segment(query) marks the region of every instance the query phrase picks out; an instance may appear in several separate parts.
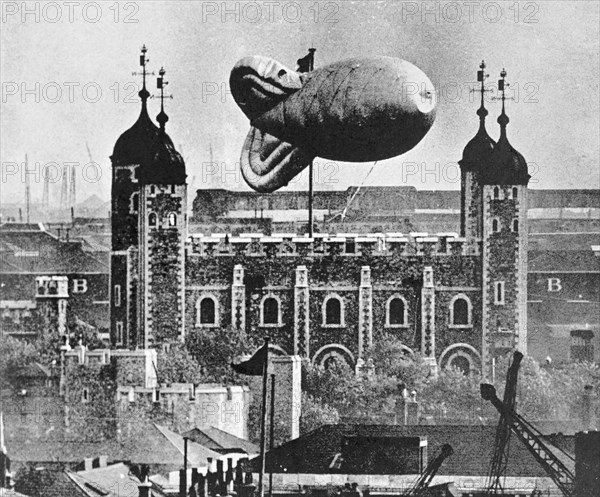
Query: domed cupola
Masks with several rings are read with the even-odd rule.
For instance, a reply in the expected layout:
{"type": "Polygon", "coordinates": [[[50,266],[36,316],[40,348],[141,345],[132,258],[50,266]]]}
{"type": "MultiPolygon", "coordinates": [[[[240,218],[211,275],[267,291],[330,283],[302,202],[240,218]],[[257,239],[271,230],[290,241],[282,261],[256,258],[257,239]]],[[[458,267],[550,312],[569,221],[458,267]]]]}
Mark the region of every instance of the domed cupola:
{"type": "Polygon", "coordinates": [[[171,139],[167,134],[165,130],[165,126],[169,119],[164,109],[164,99],[169,97],[164,95],[164,87],[169,83],[164,80],[165,69],[161,67],[157,81],[157,86],[160,90],[161,108],[160,112],[157,117],[160,127],[157,131],[157,135],[153,142],[150,151],[152,155],[148,164],[144,167],[140,168],[138,176],[139,181],[143,184],[169,185],[180,184],[185,184],[186,179],[185,164],[183,158],[176,149],[171,139]]]}
{"type": "Polygon", "coordinates": [[[484,93],[490,90],[485,90],[484,86],[484,82],[487,75],[484,74],[485,64],[483,60],[478,73],[478,81],[481,82],[481,89],[476,91],[481,92],[481,104],[477,112],[480,122],[479,130],[473,138],[468,142],[463,151],[463,156],[459,163],[462,169],[466,171],[479,171],[487,167],[490,163],[492,159],[492,154],[496,144],[494,140],[489,136],[485,127],[485,120],[488,112],[484,104],[484,93]]]}
{"type": "Polygon", "coordinates": [[[146,88],[146,48],[144,45],[140,59],[140,63],[142,67],[143,85],[139,94],[142,104],[140,115],[134,125],[120,136],[115,144],[111,158],[113,166],[122,166],[137,165],[136,174],[137,179],[143,184],[184,184],[186,177],[184,160],[176,150],[172,141],[165,131],[165,127],[168,117],[164,111],[163,101],[165,97],[162,88],[163,84],[164,68],[159,72],[158,85],[161,90],[161,111],[157,117],[160,124],[160,128],[152,121],[148,113],[147,102],[150,95],[146,88]]]}
{"type": "Polygon", "coordinates": [[[498,83],[498,87],[502,94],[502,111],[497,120],[501,129],[500,137],[494,149],[493,160],[490,168],[487,169],[482,176],[482,183],[490,185],[527,185],[530,178],[526,160],[517,150],[512,147],[507,137],[506,128],[509,122],[509,119],[505,112],[505,87],[507,84],[505,81],[506,71],[503,69],[501,73],[501,78],[498,83]]]}

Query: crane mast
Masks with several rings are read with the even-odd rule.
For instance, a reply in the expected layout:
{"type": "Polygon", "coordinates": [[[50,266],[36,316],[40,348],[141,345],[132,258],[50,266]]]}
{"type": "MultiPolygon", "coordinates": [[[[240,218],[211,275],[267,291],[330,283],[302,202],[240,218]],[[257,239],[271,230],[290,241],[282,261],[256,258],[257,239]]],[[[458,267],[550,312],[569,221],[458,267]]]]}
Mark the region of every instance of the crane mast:
{"type": "MultiPolygon", "coordinates": [[[[513,362],[508,373],[505,394],[505,402],[501,401],[497,396],[495,387],[490,384],[481,384],[480,388],[482,398],[491,402],[494,407],[498,410],[501,416],[498,428],[495,451],[492,466],[497,481],[501,475],[498,471],[507,466],[506,445],[502,446],[497,444],[507,443],[508,434],[504,432],[509,429],[517,436],[557,486],[563,493],[565,497],[573,497],[575,476],[547,445],[541,440],[541,434],[515,411],[514,402],[516,391],[516,385],[519,365],[523,355],[515,351],[513,362]]],[[[496,481],[490,489],[496,493],[496,481]]]]}
{"type": "Polygon", "coordinates": [[[422,496],[429,486],[433,478],[446,458],[450,457],[454,453],[450,444],[444,444],[439,455],[431,461],[421,476],[410,490],[405,495],[405,497],[418,497],[422,496]]]}

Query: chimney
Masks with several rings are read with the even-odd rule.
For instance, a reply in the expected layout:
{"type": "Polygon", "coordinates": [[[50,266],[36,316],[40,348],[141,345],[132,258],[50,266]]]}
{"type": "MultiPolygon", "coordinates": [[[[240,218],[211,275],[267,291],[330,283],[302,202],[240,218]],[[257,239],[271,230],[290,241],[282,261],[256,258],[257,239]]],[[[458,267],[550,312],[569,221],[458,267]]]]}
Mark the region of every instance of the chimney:
{"type": "Polygon", "coordinates": [[[224,461],[220,459],[216,461],[217,467],[217,483],[218,493],[222,496],[226,495],[227,491],[226,484],[224,476],[224,461]]]}
{"type": "Polygon", "coordinates": [[[579,497],[594,497],[600,485],[600,431],[590,431],[588,432],[580,432],[575,435],[575,494],[579,497]]]}
{"type": "Polygon", "coordinates": [[[84,471],[89,471],[93,469],[94,458],[85,458],[84,461],[84,471]]]}
{"type": "Polygon", "coordinates": [[[401,396],[396,400],[395,419],[396,424],[404,426],[411,425],[415,425],[419,424],[419,403],[416,398],[416,391],[413,390],[409,397],[407,389],[403,388],[401,396]]]}
{"type": "Polygon", "coordinates": [[[231,493],[234,489],[234,475],[233,458],[227,458],[227,467],[225,475],[225,480],[227,495],[231,495],[231,493]]]}
{"type": "Polygon", "coordinates": [[[150,497],[151,484],[148,479],[149,467],[146,465],[142,465],[140,473],[140,483],[138,486],[138,491],[139,497],[150,497]]]}
{"type": "Polygon", "coordinates": [[[594,420],[592,418],[593,411],[592,407],[593,401],[593,386],[588,384],[589,385],[585,385],[584,390],[582,397],[581,419],[582,427],[582,431],[588,431],[592,429],[592,425],[594,424],[594,420]]]}
{"type": "Polygon", "coordinates": [[[98,467],[103,468],[107,467],[107,463],[108,457],[107,455],[100,455],[98,459],[98,467]]]}

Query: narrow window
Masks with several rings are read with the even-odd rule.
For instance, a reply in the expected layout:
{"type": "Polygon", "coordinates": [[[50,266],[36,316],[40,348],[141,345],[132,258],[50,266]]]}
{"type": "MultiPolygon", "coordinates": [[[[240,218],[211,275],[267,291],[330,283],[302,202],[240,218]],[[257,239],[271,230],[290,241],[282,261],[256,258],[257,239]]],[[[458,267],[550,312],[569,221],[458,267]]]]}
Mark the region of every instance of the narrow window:
{"type": "Polygon", "coordinates": [[[517,199],[518,197],[518,191],[517,187],[513,187],[512,190],[512,197],[513,199],[517,199]]]}
{"type": "Polygon", "coordinates": [[[116,344],[118,345],[122,345],[123,343],[123,322],[120,321],[116,323],[116,344]]]}
{"type": "Polygon", "coordinates": [[[156,214],[152,212],[152,213],[149,214],[148,218],[149,226],[153,227],[156,226],[157,222],[157,218],[156,214]]]}
{"type": "Polygon", "coordinates": [[[82,403],[88,403],[89,401],[89,390],[88,388],[84,388],[82,392],[82,403]]]}
{"type": "Polygon", "coordinates": [[[212,325],[216,324],[216,316],[215,301],[209,297],[204,297],[200,302],[199,310],[200,314],[199,319],[199,323],[203,325],[212,325]]]}
{"type": "Polygon", "coordinates": [[[512,231],[516,233],[520,232],[519,231],[519,223],[518,219],[514,219],[512,223],[512,231]]]}
{"type": "Polygon", "coordinates": [[[263,324],[268,325],[275,325],[279,324],[279,304],[277,300],[273,297],[269,297],[264,300],[263,305],[263,324]]]}
{"type": "Polygon", "coordinates": [[[339,299],[335,297],[332,297],[327,300],[325,308],[325,325],[342,325],[341,314],[341,303],[339,299]]]}
{"type": "Polygon", "coordinates": [[[176,190],[175,185],[171,185],[171,194],[175,194],[176,192],[176,190]]]}
{"type": "Polygon", "coordinates": [[[138,212],[139,200],[139,195],[138,193],[134,193],[131,197],[130,208],[130,212],[132,213],[136,213],[138,212]]]}
{"type": "Polygon", "coordinates": [[[493,194],[493,198],[495,199],[499,199],[500,193],[499,187],[494,187],[493,194]]]}
{"type": "Polygon", "coordinates": [[[469,316],[469,307],[468,303],[466,299],[461,297],[456,299],[453,304],[452,308],[453,314],[452,324],[456,326],[462,326],[469,325],[470,321],[469,316]]]}
{"type": "Polygon", "coordinates": [[[394,298],[389,302],[388,317],[388,321],[390,325],[405,325],[405,305],[402,299],[398,298],[394,298]]]}
{"type": "Polygon", "coordinates": [[[153,184],[150,188],[150,192],[151,194],[155,194],[155,187],[153,184]]]}
{"type": "Polygon", "coordinates": [[[495,304],[502,305],[505,303],[505,283],[501,281],[499,282],[495,282],[495,304]]]}
{"type": "Polygon", "coordinates": [[[499,232],[499,222],[497,219],[493,219],[492,222],[492,232],[495,233],[499,232]]]}
{"type": "Polygon", "coordinates": [[[571,333],[571,360],[576,361],[581,361],[594,362],[594,346],[592,340],[595,334],[590,330],[573,330],[571,333]]]}
{"type": "Polygon", "coordinates": [[[114,303],[115,307],[120,307],[121,305],[121,285],[114,285],[114,303]]]}
{"type": "Polygon", "coordinates": [[[175,213],[170,213],[168,217],[168,222],[169,226],[176,226],[177,224],[177,217],[175,213]]]}

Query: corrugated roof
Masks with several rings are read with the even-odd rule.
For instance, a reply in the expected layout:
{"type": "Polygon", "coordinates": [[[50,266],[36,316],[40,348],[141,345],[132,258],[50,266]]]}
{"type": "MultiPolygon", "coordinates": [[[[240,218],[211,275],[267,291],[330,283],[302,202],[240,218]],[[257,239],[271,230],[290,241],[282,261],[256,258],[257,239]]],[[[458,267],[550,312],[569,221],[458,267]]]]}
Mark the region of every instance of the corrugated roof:
{"type": "Polygon", "coordinates": [[[88,495],[92,497],[120,497],[135,494],[132,494],[133,489],[137,489],[140,482],[138,478],[131,474],[128,466],[122,463],[119,463],[100,468],[96,468],[87,471],[67,472],[67,476],[73,481],[88,495]]]}
{"type": "Polygon", "coordinates": [[[195,428],[183,434],[183,436],[210,449],[217,451],[231,451],[240,450],[252,455],[259,453],[259,447],[256,445],[246,440],[212,426],[204,429],[195,428]]]}
{"type": "Polygon", "coordinates": [[[528,255],[528,272],[543,272],[547,271],[572,272],[600,272],[600,258],[591,250],[565,250],[543,251],[530,251],[528,255]]]}

